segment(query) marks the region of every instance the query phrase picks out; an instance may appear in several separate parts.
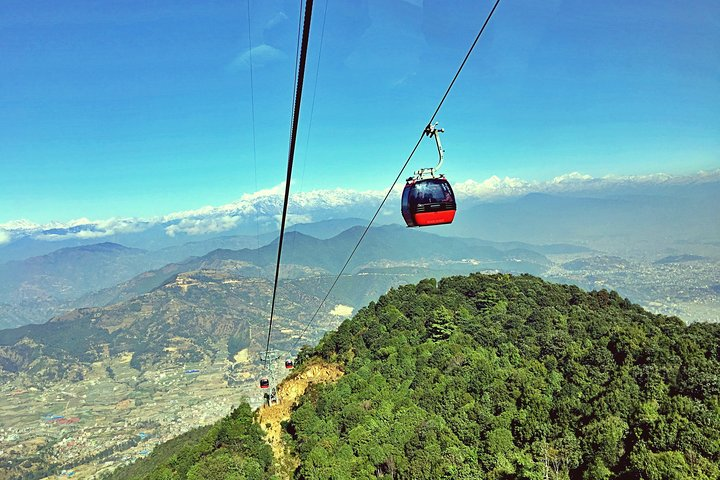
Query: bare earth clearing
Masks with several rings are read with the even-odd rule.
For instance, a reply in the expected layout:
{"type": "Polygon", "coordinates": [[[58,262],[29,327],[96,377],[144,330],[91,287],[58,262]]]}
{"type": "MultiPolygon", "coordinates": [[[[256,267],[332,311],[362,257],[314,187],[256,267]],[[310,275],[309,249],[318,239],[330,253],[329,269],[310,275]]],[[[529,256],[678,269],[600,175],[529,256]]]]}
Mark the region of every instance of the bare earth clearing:
{"type": "Polygon", "coordinates": [[[318,361],[314,362],[302,368],[297,374],[293,374],[286,378],[278,387],[279,403],[268,406],[263,404],[258,410],[257,421],[266,433],[266,439],[272,448],[277,463],[276,468],[282,478],[289,479],[299,464],[299,460],[292,455],[283,440],[281,422],[289,420],[293,408],[309,386],[317,384],[337,381],[343,375],[343,371],[337,365],[318,361]]]}

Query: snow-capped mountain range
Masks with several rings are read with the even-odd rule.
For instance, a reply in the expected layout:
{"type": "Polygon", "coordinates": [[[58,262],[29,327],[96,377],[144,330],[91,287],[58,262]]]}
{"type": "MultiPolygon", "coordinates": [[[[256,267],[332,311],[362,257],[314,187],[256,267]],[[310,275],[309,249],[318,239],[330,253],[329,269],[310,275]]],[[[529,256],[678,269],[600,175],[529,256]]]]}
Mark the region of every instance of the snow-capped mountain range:
{"type": "MultiPolygon", "coordinates": [[[[81,218],[65,222],[36,223],[21,219],[0,224],[0,248],[22,239],[32,239],[37,241],[90,240],[121,236],[125,237],[151,232],[156,241],[161,236],[168,245],[197,238],[227,234],[270,232],[276,230],[282,206],[283,183],[272,188],[242,195],[238,200],[220,206],[206,206],[191,210],[175,212],[152,218],[125,217],[96,220],[81,218]]],[[[494,176],[482,181],[470,179],[454,183],[454,188],[459,204],[464,209],[477,205],[507,201],[533,193],[593,197],[619,195],[639,195],[648,193],[668,195],[682,187],[720,182],[720,169],[682,176],[662,173],[642,176],[616,176],[594,177],[576,172],[556,177],[548,181],[529,181],[518,178],[494,176]]],[[[381,190],[357,190],[337,188],[328,190],[317,190],[292,194],[289,210],[289,223],[305,223],[349,217],[370,218],[386,193],[381,190]]],[[[398,222],[398,198],[403,186],[399,183],[383,209],[378,223],[398,222]]]]}

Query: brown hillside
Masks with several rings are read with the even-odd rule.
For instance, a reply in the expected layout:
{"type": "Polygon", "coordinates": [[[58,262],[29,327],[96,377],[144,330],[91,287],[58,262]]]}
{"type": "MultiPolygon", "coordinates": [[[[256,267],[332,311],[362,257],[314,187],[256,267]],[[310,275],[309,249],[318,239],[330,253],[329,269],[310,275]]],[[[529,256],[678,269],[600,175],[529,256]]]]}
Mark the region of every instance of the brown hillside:
{"type": "Polygon", "coordinates": [[[277,469],[282,478],[290,478],[291,474],[299,464],[299,460],[292,455],[283,440],[281,422],[289,420],[293,407],[297,405],[300,398],[310,385],[337,381],[344,373],[338,365],[316,360],[309,364],[302,367],[279,384],[278,391],[279,403],[270,406],[264,405],[259,408],[258,412],[257,421],[266,433],[266,439],[271,446],[276,460],[278,462],[277,469]]]}

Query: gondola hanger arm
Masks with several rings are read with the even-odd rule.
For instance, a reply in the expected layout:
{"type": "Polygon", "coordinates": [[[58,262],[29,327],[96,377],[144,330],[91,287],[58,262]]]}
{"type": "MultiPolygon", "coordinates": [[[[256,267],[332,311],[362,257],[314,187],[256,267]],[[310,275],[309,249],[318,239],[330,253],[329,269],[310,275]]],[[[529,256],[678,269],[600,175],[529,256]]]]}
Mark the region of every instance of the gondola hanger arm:
{"type": "Polygon", "coordinates": [[[439,160],[437,164],[434,168],[424,168],[415,172],[416,178],[421,179],[427,176],[433,178],[443,163],[444,159],[444,150],[441,143],[439,134],[444,132],[444,128],[437,128],[438,122],[428,124],[424,131],[424,134],[435,139],[437,150],[438,150],[439,160]]]}

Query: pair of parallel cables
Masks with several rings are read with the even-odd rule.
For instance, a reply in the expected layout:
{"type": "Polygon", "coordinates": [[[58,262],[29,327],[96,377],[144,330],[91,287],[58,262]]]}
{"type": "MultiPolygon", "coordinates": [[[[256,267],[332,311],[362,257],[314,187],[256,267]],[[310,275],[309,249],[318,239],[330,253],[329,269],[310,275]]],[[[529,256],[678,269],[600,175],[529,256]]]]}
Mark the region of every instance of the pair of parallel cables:
{"type": "MultiPolygon", "coordinates": [[[[278,249],[265,353],[264,358],[265,370],[268,366],[271,338],[275,309],[280,268],[287,213],[290,197],[290,189],[302,95],[311,21],[312,14],[313,0],[305,0],[304,15],[297,68],[293,109],[291,121],[291,129],[284,197],[278,245],[278,249]]],[[[288,353],[292,354],[313,323],[373,224],[418,148],[425,135],[424,127],[420,137],[399,171],[395,179],[343,265],[317,309],[305,326],[288,353]]],[[[426,125],[432,124],[493,15],[500,1],[496,0],[450,83],[426,125]]]]}

